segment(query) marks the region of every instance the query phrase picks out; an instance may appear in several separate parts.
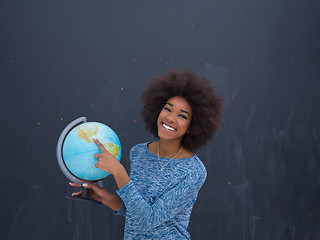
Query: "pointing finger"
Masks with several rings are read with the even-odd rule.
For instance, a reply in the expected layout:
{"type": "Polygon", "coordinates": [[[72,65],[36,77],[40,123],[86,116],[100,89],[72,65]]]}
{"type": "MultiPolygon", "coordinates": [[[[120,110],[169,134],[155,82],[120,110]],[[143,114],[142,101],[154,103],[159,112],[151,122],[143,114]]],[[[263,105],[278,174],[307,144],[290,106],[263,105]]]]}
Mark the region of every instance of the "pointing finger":
{"type": "Polygon", "coordinates": [[[107,150],[99,140],[95,137],[93,137],[94,142],[95,142],[101,151],[102,152],[108,151],[107,150]]]}

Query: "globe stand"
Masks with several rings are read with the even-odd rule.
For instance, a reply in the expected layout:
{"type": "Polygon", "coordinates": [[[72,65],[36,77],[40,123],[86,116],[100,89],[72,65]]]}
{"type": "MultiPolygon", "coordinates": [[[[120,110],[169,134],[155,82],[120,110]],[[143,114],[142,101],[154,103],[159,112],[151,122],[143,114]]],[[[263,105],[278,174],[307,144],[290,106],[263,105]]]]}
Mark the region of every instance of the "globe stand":
{"type": "MultiPolygon", "coordinates": [[[[87,118],[85,117],[81,117],[73,121],[64,129],[59,138],[57,145],[56,153],[58,162],[60,168],[64,174],[70,181],[79,185],[82,185],[87,182],[77,177],[71,173],[65,164],[63,160],[62,153],[62,148],[65,138],[70,131],[76,126],[86,122],[87,118]]],[[[89,202],[101,204],[101,203],[91,198],[90,198],[88,189],[83,188],[85,189],[82,193],[83,196],[66,196],[67,199],[84,201],[89,202]]],[[[94,182],[92,182],[100,187],[103,187],[101,179],[100,181],[94,182]]]]}

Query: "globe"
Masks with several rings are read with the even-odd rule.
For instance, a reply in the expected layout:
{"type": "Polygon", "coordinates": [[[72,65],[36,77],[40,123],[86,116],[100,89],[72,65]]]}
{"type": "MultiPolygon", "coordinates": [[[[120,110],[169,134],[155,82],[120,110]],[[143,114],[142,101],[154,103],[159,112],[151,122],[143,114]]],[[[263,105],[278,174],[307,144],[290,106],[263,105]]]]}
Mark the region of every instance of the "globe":
{"type": "Polygon", "coordinates": [[[120,141],[116,133],[111,128],[104,124],[97,122],[85,122],[86,118],[79,118],[67,126],[63,134],[62,133],[58,142],[57,151],[58,160],[62,159],[63,164],[59,162],[61,169],[70,180],[74,182],[93,181],[98,181],[110,175],[110,174],[94,166],[98,161],[94,156],[95,153],[101,153],[101,151],[93,140],[95,136],[111,154],[120,162],[122,149],[120,141]],[[79,124],[82,120],[85,123],[79,124]]]}

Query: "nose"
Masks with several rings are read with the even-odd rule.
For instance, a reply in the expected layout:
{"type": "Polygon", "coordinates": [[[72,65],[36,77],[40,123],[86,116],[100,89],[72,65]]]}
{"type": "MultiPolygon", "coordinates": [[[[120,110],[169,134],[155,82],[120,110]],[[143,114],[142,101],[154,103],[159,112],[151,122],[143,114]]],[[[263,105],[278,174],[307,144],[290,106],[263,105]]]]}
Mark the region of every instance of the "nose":
{"type": "Polygon", "coordinates": [[[166,118],[169,123],[172,123],[176,121],[176,120],[172,113],[170,114],[168,114],[166,118]]]}

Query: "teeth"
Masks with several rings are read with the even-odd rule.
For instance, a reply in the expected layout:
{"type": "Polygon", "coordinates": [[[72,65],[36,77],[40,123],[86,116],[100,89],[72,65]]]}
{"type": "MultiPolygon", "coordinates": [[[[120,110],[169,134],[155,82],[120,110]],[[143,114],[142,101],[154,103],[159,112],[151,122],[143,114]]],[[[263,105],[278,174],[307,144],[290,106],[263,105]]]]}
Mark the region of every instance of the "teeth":
{"type": "Polygon", "coordinates": [[[165,129],[172,131],[176,130],[175,129],[165,124],[162,124],[165,129]]]}

